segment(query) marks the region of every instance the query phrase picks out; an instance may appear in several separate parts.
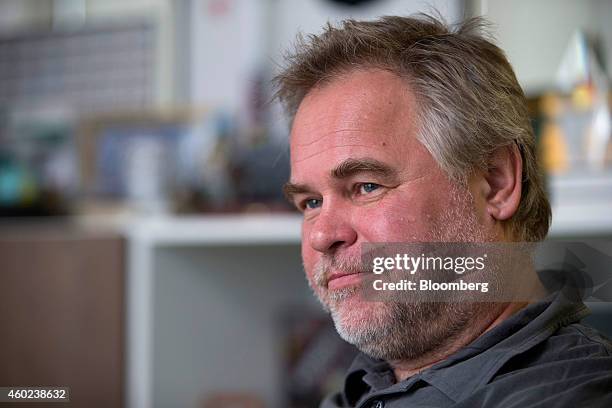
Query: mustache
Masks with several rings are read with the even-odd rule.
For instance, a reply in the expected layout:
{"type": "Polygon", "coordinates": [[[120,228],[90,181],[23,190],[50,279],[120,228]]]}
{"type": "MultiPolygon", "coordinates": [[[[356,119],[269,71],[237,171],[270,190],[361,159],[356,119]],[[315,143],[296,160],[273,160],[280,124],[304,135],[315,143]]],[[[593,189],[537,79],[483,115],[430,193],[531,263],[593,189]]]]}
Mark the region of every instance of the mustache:
{"type": "Polygon", "coordinates": [[[337,272],[341,272],[349,274],[368,273],[372,271],[367,267],[368,263],[366,260],[367,256],[366,254],[363,258],[351,258],[332,255],[324,255],[315,264],[313,276],[315,284],[320,287],[326,287],[332,273],[337,272]]]}

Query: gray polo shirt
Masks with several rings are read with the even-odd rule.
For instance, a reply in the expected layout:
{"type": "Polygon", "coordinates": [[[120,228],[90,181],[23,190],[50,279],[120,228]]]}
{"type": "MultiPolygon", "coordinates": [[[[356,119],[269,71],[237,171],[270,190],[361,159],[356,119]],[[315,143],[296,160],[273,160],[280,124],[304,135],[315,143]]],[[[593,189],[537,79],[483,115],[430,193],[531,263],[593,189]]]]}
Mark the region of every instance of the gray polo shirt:
{"type": "Polygon", "coordinates": [[[359,354],[346,375],[343,391],[324,399],[320,408],[349,407],[377,408],[422,407],[521,407],[612,407],[612,343],[593,329],[578,322],[590,312],[582,302],[569,301],[558,293],[547,301],[533,304],[512,316],[473,342],[445,360],[399,383],[395,383],[395,378],[388,363],[359,354]]]}

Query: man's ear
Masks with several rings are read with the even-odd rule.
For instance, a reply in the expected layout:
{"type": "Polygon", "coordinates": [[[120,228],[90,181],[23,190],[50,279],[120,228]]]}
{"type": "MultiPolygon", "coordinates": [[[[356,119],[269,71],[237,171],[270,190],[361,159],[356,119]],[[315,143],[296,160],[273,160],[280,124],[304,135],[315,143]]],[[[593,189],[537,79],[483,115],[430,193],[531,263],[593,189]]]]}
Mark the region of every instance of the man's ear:
{"type": "Polygon", "coordinates": [[[511,144],[513,145],[501,148],[494,152],[490,159],[488,168],[485,178],[487,185],[486,207],[488,214],[496,220],[503,221],[512,217],[517,210],[520,202],[522,191],[522,174],[523,166],[521,154],[516,144],[511,144]]]}

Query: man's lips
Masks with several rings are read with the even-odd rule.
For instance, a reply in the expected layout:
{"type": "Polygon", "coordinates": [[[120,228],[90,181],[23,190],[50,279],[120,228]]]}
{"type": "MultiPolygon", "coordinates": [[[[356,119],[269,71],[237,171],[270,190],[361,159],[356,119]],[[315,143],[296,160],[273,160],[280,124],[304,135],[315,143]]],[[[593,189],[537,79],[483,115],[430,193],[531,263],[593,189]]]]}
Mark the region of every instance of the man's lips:
{"type": "Polygon", "coordinates": [[[328,281],[327,286],[329,290],[340,289],[349,286],[355,286],[359,284],[365,273],[351,273],[339,272],[331,275],[328,281]]]}

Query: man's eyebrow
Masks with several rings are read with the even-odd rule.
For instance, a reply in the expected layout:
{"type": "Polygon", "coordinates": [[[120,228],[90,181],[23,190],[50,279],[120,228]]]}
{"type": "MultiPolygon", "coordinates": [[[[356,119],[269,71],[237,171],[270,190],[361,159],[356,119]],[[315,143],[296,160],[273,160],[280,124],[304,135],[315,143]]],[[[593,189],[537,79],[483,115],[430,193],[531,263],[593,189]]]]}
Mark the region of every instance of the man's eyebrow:
{"type": "Polygon", "coordinates": [[[350,158],[339,164],[336,168],[332,169],[330,173],[332,178],[341,179],[347,178],[359,173],[370,173],[378,176],[384,179],[394,179],[397,175],[397,171],[390,166],[377,160],[369,158],[355,159],[350,158]]]}
{"type": "Polygon", "coordinates": [[[304,184],[297,184],[290,182],[286,182],[283,187],[283,192],[285,196],[288,201],[293,202],[294,195],[298,194],[307,193],[311,193],[312,189],[308,186],[304,184]]]}

